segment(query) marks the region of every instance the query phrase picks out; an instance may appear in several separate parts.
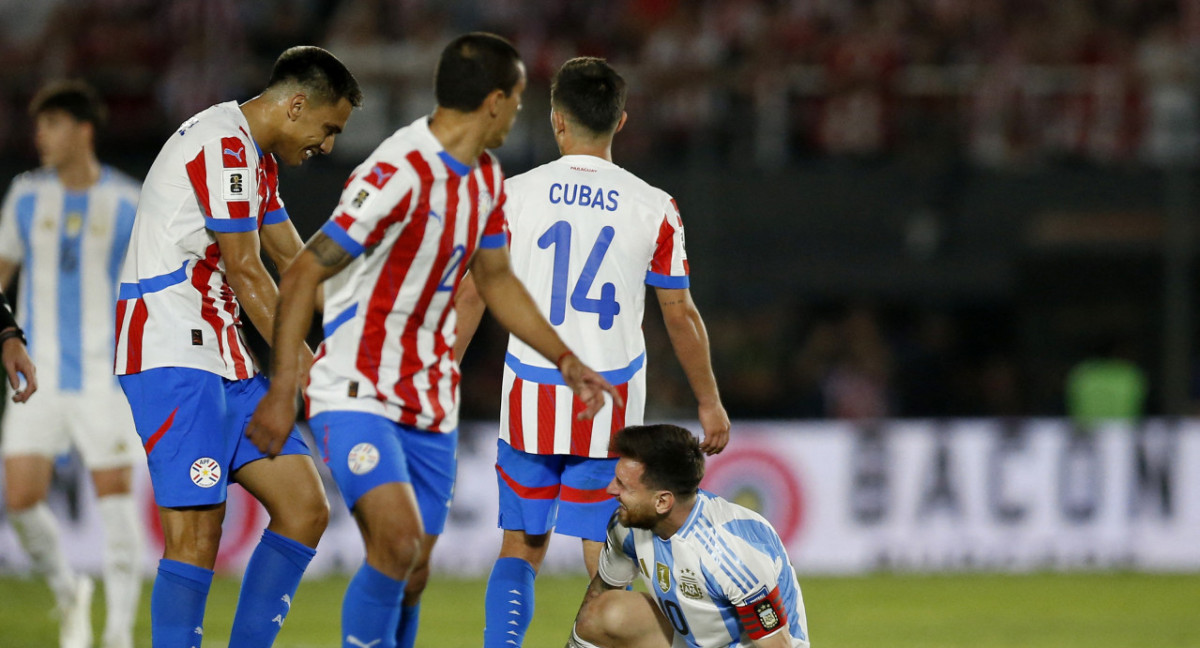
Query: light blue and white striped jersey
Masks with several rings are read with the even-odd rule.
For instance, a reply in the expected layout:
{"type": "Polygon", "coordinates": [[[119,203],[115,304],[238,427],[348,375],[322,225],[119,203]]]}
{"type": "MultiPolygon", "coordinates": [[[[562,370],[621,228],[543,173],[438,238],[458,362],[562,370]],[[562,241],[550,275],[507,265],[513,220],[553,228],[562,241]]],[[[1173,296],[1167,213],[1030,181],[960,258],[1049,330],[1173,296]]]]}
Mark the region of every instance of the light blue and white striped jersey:
{"type": "Polygon", "coordinates": [[[796,576],[779,536],[763,516],[701,489],[686,523],[667,540],[646,529],[629,529],[613,519],[598,565],[598,575],[607,583],[618,587],[630,584],[639,575],[676,633],[673,645],[694,648],[749,647],[753,641],[778,632],[789,633],[793,648],[807,648],[809,644],[805,609],[796,576]]]}
{"type": "Polygon", "coordinates": [[[140,188],[138,182],[114,168],[103,166],[99,182],[84,191],[66,191],[53,169],[41,168],[18,175],[11,184],[0,210],[0,258],[22,265],[16,316],[28,339],[28,350],[37,368],[40,390],[75,392],[117,389],[113,371],[116,290],[119,272],[132,229],[140,188]]]}

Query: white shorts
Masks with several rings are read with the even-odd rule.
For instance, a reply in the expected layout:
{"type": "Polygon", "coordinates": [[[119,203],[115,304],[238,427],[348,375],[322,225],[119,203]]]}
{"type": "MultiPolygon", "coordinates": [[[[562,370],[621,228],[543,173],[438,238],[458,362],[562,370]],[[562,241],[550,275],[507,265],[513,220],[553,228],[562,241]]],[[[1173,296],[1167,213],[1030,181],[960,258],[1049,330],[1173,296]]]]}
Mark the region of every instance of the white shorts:
{"type": "Polygon", "coordinates": [[[134,465],[141,450],[141,442],[135,430],[128,402],[120,391],[93,393],[58,393],[48,390],[39,390],[25,403],[5,403],[0,450],[4,456],[34,455],[53,457],[68,451],[72,445],[77,449],[87,470],[100,470],[134,465]]]}

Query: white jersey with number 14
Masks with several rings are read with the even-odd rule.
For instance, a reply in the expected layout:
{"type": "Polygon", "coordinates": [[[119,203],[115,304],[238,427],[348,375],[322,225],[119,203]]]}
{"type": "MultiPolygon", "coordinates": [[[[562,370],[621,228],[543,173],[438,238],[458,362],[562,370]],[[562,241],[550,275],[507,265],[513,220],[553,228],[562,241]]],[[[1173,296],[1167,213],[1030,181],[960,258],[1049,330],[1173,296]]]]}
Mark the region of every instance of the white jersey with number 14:
{"type": "Polygon", "coordinates": [[[647,285],[664,288],[688,288],[688,271],[682,222],[674,199],[615,164],[594,156],[568,155],[506,181],[509,204],[507,211],[513,268],[559,335],[584,363],[602,373],[621,393],[627,404],[617,409],[610,400],[592,421],[579,421],[576,415],[582,408],[550,361],[516,338],[510,335],[503,386],[501,437],[515,449],[534,454],[562,454],[607,458],[610,435],[625,426],[641,424],[645,401],[645,346],[641,330],[647,285]]]}

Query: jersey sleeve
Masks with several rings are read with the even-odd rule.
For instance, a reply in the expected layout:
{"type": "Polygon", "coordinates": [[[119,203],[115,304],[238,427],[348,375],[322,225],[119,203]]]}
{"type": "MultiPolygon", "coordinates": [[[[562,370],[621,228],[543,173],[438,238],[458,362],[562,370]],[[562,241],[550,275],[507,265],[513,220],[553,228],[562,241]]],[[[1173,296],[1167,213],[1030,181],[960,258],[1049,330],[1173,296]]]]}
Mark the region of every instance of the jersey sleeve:
{"type": "Polygon", "coordinates": [[[278,164],[274,155],[269,155],[264,158],[263,164],[267,181],[267,202],[262,225],[271,225],[281,223],[290,219],[279,191],[278,174],[278,164]]]}
{"type": "Polygon", "coordinates": [[[369,167],[361,167],[348,180],[333,216],[322,226],[320,231],[336,242],[352,257],[357,257],[380,242],[389,227],[400,222],[409,212],[412,206],[414,183],[411,174],[387,162],[378,161],[369,167]]]}
{"type": "Polygon", "coordinates": [[[508,246],[508,227],[506,217],[507,192],[501,184],[500,194],[485,223],[480,244],[480,248],[496,248],[508,246]]]}
{"type": "MultiPolygon", "coordinates": [[[[725,595],[735,609],[742,629],[751,638],[757,640],[788,626],[787,608],[779,586],[779,573],[791,573],[783,568],[783,551],[776,539],[765,544],[752,541],[737,540],[728,543],[732,551],[714,553],[711,558],[718,564],[710,566],[710,572],[736,576],[719,579],[725,595]],[[777,547],[774,552],[769,547],[777,547]]],[[[748,529],[766,539],[772,536],[764,530],[748,529]]]]}
{"type": "Polygon", "coordinates": [[[258,230],[258,183],[257,170],[249,167],[249,160],[252,144],[246,138],[231,136],[211,139],[186,165],[187,174],[197,199],[205,216],[206,227],[213,231],[229,233],[254,231],[258,230]]]}
{"type": "Polygon", "coordinates": [[[689,269],[685,251],[683,225],[677,204],[673,198],[669,198],[669,202],[664,207],[664,213],[660,223],[654,253],[646,275],[645,284],[659,288],[680,289],[689,287],[689,269]]]}
{"type": "Polygon", "coordinates": [[[598,574],[607,584],[618,587],[626,586],[632,583],[636,577],[638,572],[633,534],[631,530],[619,523],[615,513],[609,523],[606,542],[601,551],[598,564],[598,574]]]}
{"type": "Polygon", "coordinates": [[[23,248],[21,244],[17,223],[16,207],[17,199],[17,184],[15,181],[5,196],[0,211],[0,258],[19,264],[23,258],[23,248]]]}

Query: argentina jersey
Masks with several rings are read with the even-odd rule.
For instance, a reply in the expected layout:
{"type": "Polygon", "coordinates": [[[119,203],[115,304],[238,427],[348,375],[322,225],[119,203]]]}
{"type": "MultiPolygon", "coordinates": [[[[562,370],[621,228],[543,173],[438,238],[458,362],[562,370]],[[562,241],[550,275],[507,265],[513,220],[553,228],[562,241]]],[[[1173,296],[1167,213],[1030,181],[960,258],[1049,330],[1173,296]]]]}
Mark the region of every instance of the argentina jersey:
{"type": "Polygon", "coordinates": [[[75,392],[117,389],[112,370],[114,335],[114,311],[118,275],[132,229],[139,193],[139,183],[114,168],[103,166],[99,182],[83,191],[66,191],[53,170],[44,168],[24,173],[14,179],[0,211],[0,259],[21,267],[16,316],[27,337],[29,354],[38,368],[39,389],[75,392]]]}
{"type": "Polygon", "coordinates": [[[750,647],[753,641],[782,631],[790,634],[793,648],[809,647],[806,618],[801,592],[781,539],[767,521],[755,512],[701,490],[687,522],[668,539],[663,539],[648,530],[628,528],[614,521],[610,526],[608,539],[600,557],[599,574],[608,585],[626,586],[638,575],[675,631],[674,648],[750,647]]]}

